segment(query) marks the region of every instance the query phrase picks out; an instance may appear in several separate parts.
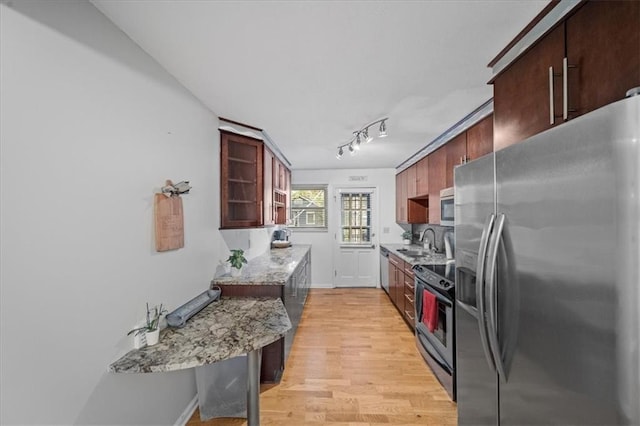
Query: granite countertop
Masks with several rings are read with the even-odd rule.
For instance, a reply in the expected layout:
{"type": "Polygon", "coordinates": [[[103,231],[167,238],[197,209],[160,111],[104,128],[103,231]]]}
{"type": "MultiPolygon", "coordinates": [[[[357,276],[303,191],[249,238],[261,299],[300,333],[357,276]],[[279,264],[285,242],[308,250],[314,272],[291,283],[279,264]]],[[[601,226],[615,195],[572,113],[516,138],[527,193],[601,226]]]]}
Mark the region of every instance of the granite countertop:
{"type": "Polygon", "coordinates": [[[288,280],[294,272],[296,268],[310,249],[312,245],[292,245],[291,247],[285,248],[274,248],[251,260],[243,267],[241,275],[237,277],[233,277],[228,273],[221,275],[216,275],[211,282],[211,285],[285,285],[288,280]]]}
{"type": "Polygon", "coordinates": [[[161,372],[178,370],[196,367],[235,357],[263,347],[281,338],[292,326],[281,299],[265,298],[223,298],[210,304],[189,320],[183,328],[168,328],[160,332],[160,342],[155,345],[132,350],[108,367],[110,371],[121,373],[161,372]]]}
{"type": "Polygon", "coordinates": [[[387,249],[392,253],[411,265],[423,264],[443,265],[448,262],[444,253],[432,253],[417,257],[412,256],[408,256],[397,249],[406,249],[412,251],[416,251],[427,252],[422,246],[415,244],[410,245],[390,243],[384,243],[380,246],[387,249]]]}

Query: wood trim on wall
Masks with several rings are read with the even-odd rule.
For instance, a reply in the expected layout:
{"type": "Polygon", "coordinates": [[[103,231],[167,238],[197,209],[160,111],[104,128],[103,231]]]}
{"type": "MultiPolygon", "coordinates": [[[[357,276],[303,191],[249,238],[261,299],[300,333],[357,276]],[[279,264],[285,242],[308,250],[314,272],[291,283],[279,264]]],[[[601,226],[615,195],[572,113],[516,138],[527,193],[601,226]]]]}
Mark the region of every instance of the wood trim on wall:
{"type": "Polygon", "coordinates": [[[558,4],[560,0],[552,0],[544,9],[535,16],[533,20],[508,43],[506,47],[501,50],[491,61],[487,66],[491,68],[520,40],[545,16],[558,4]]]}
{"type": "Polygon", "coordinates": [[[238,125],[257,131],[261,132],[264,130],[263,129],[233,120],[218,116],[218,120],[224,121],[228,123],[238,125]]]}

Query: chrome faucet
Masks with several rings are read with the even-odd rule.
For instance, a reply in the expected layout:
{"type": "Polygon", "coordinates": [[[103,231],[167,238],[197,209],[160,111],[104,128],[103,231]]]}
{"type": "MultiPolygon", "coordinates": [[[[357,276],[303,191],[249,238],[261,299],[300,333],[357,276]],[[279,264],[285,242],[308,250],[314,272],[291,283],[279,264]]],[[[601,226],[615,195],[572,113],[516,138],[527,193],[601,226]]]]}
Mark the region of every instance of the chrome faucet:
{"type": "Polygon", "coordinates": [[[432,245],[433,250],[436,251],[436,247],[435,243],[436,237],[435,232],[433,228],[427,227],[422,233],[420,240],[420,241],[424,243],[424,238],[426,234],[427,231],[431,231],[433,235],[433,239],[431,243],[432,245]]]}

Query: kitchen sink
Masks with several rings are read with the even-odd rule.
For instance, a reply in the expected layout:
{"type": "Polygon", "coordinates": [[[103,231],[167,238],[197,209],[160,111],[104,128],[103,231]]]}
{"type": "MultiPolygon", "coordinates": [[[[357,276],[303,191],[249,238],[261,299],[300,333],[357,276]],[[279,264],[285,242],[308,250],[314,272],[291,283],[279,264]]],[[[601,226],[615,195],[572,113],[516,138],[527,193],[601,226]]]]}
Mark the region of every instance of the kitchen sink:
{"type": "Polygon", "coordinates": [[[413,257],[418,257],[427,256],[431,253],[430,252],[426,250],[417,250],[401,249],[397,249],[398,252],[406,256],[413,257]]]}

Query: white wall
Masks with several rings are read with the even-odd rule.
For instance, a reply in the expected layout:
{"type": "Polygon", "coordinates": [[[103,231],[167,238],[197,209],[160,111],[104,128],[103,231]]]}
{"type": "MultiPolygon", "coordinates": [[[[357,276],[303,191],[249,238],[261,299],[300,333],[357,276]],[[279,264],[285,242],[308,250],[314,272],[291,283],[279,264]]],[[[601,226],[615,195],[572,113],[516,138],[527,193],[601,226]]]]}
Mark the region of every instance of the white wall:
{"type": "Polygon", "coordinates": [[[0,5],[1,121],[1,282],[1,355],[0,424],[173,424],[195,394],[193,371],[131,375],[107,373],[107,366],[130,348],[131,339],[125,334],[143,314],[145,302],[163,302],[173,308],[206,289],[219,261],[229,253],[219,231],[219,139],[215,115],[201,104],[102,15],[91,3],[74,1],[13,2],[0,5]],[[190,180],[194,190],[183,198],[185,219],[185,248],[163,253],[154,252],[152,195],[167,179],[190,180]]]}
{"type": "MultiPolygon", "coordinates": [[[[312,170],[292,170],[292,185],[311,184],[327,184],[329,197],[333,197],[336,188],[343,187],[373,187],[377,189],[378,199],[378,212],[379,216],[377,234],[379,243],[401,243],[403,230],[395,221],[395,169],[391,168],[383,169],[334,169],[312,170]],[[350,180],[353,175],[367,180],[350,180]]],[[[333,254],[334,246],[334,236],[337,231],[337,221],[330,219],[328,232],[314,232],[294,231],[291,237],[292,243],[312,244],[312,287],[332,287],[334,266],[333,254]]],[[[330,201],[328,214],[331,219],[336,213],[330,208],[335,205],[330,201]]],[[[376,266],[380,260],[376,256],[376,266]]]]}

